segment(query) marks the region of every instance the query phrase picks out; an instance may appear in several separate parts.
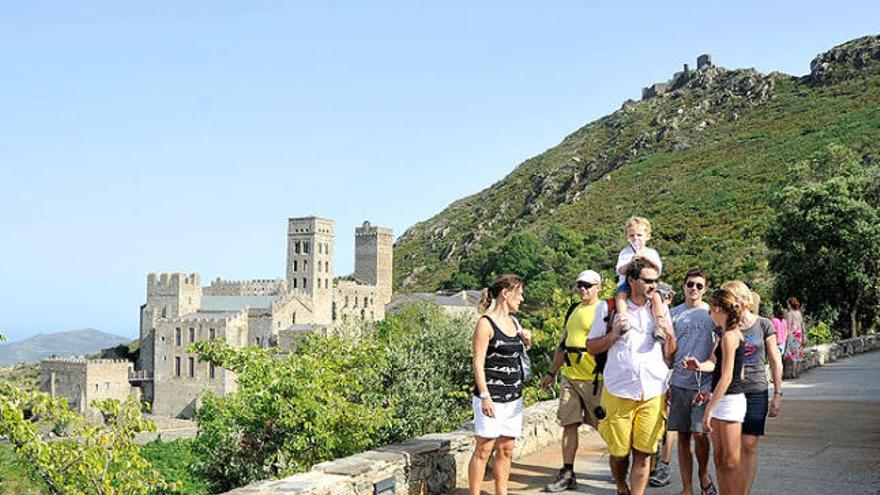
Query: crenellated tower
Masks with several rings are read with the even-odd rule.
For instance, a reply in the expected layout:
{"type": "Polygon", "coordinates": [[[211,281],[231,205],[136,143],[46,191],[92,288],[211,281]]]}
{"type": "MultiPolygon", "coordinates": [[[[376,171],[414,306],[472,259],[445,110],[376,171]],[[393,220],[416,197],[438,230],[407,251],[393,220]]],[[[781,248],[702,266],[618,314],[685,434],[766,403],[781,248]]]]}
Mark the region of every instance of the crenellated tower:
{"type": "Polygon", "coordinates": [[[393,247],[393,235],[391,228],[373,226],[366,220],[361,227],[357,227],[355,233],[355,278],[363,283],[377,286],[377,299],[376,304],[383,306],[390,302],[392,293],[393,247]]]}
{"type": "Polygon", "coordinates": [[[141,308],[139,369],[153,372],[153,334],[155,330],[157,320],[161,318],[172,318],[198,311],[201,305],[201,292],[200,277],[198,273],[187,274],[181,273],[149,273],[147,277],[147,301],[141,308]]]}
{"type": "Polygon", "coordinates": [[[301,290],[310,295],[314,306],[315,324],[330,324],[332,319],[333,269],[334,224],[332,220],[315,217],[303,217],[288,219],[287,287],[291,290],[301,290]]]}

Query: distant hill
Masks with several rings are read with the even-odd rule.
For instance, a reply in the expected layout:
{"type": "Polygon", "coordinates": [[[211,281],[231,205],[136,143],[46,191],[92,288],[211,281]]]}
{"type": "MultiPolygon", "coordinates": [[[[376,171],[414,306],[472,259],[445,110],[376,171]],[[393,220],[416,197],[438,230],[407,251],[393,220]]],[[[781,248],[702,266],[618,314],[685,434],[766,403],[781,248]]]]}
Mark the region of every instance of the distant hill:
{"type": "MultiPolygon", "coordinates": [[[[655,226],[652,244],[664,256],[664,275],[675,282],[692,266],[707,267],[717,281],[735,277],[752,280],[760,292],[773,285],[763,237],[774,215],[770,200],[774,193],[792,182],[788,167],[833,144],[850,148],[867,164],[880,160],[880,35],[852,40],[817,56],[804,77],[773,72],[765,75],[753,69],[730,70],[710,64],[678,75],[657,94],[639,101],[626,101],[620,109],[566,136],[559,145],[521,163],[511,173],[485,190],[456,201],[435,216],[411,227],[396,242],[394,252],[395,291],[406,292],[461,288],[452,277],[474,260],[519,234],[533,234],[546,243],[552,228],[557,225],[584,235],[602,252],[587,263],[608,275],[613,273],[617,253],[624,245],[623,224],[630,215],[647,216],[655,226]]],[[[574,275],[585,266],[567,267],[574,275]]]]}
{"type": "Polygon", "coordinates": [[[39,334],[20,341],[0,344],[0,366],[5,366],[16,363],[35,361],[51,356],[70,356],[89,355],[98,353],[102,349],[128,343],[132,339],[92,329],[76,330],[46,334],[39,334]]]}

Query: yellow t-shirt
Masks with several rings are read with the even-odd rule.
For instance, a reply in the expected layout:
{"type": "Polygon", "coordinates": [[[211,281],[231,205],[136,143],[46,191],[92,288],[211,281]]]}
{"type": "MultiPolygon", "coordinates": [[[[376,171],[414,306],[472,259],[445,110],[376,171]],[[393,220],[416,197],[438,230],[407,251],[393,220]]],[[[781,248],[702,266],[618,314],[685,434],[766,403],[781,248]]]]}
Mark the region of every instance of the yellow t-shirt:
{"type": "MultiPolygon", "coordinates": [[[[565,328],[567,335],[565,345],[569,347],[586,347],[586,342],[599,304],[598,302],[589,306],[580,305],[575,309],[569,318],[565,328]]],[[[585,381],[594,381],[595,357],[584,351],[581,355],[580,363],[577,362],[578,353],[568,353],[571,366],[563,364],[562,375],[569,379],[585,381]]]]}

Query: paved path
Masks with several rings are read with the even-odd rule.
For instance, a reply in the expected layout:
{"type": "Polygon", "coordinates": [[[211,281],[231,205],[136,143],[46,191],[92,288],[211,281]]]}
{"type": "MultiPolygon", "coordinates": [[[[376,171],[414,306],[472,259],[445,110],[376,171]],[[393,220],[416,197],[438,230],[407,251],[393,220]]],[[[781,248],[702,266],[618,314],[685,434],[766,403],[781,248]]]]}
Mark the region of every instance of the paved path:
{"type": "MultiPolygon", "coordinates": [[[[758,474],[751,494],[793,494],[880,495],[880,351],[847,358],[807,372],[798,379],[785,381],[782,415],[768,420],[767,433],[760,445],[758,474]]],[[[580,484],[578,492],[602,495],[615,495],[603,442],[594,431],[581,435],[581,446],[575,465],[580,484]]],[[[544,485],[552,480],[561,463],[560,448],[554,447],[518,460],[511,475],[510,494],[540,493],[544,485]]],[[[647,493],[655,495],[679,494],[681,483],[674,452],[672,470],[672,484],[662,488],[649,488],[647,493]]],[[[485,493],[495,493],[491,479],[487,479],[483,489],[485,493]]]]}

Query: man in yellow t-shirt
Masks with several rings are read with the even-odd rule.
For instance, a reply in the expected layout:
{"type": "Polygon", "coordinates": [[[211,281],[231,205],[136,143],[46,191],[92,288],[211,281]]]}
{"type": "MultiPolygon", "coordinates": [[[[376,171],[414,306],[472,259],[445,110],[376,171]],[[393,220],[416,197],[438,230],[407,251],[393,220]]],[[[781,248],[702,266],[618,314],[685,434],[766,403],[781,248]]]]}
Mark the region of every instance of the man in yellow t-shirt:
{"type": "Polygon", "coordinates": [[[541,379],[541,386],[546,389],[555,378],[557,371],[562,370],[561,389],[557,416],[564,429],[562,442],[563,466],[554,482],[547,485],[546,490],[550,492],[558,492],[577,489],[577,485],[573,465],[578,445],[578,428],[583,422],[596,429],[598,421],[594,412],[600,403],[602,385],[601,378],[594,384],[595,357],[586,352],[586,343],[599,303],[598,295],[601,285],[601,276],[593,270],[586,270],[577,275],[575,291],[582,302],[573,304],[566,317],[563,337],[556,351],[548,373],[541,379]]]}

